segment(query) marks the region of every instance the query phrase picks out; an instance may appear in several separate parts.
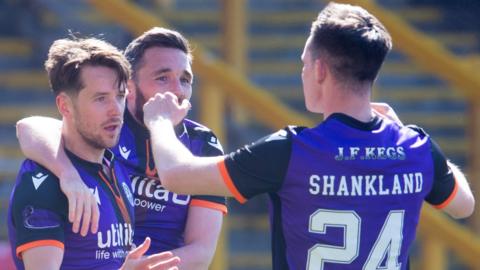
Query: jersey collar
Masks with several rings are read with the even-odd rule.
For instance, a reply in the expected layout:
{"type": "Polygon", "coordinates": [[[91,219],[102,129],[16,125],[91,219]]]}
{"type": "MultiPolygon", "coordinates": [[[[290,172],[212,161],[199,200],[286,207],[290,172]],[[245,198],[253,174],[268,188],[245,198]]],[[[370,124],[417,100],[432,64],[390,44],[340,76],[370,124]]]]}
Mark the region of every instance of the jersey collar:
{"type": "Polygon", "coordinates": [[[115,160],[115,155],[109,149],[105,149],[104,156],[102,160],[102,164],[88,161],[79,157],[72,152],[65,148],[64,149],[68,157],[72,162],[75,166],[80,166],[86,170],[94,174],[95,174],[99,173],[97,172],[103,170],[103,165],[107,166],[109,168],[113,166],[114,158],[115,160]]]}
{"type": "Polygon", "coordinates": [[[356,119],[348,115],[341,113],[333,113],[324,121],[330,121],[328,120],[334,119],[343,123],[351,127],[361,130],[369,131],[378,129],[381,125],[382,121],[381,117],[375,116],[368,122],[363,122],[356,119]]]}

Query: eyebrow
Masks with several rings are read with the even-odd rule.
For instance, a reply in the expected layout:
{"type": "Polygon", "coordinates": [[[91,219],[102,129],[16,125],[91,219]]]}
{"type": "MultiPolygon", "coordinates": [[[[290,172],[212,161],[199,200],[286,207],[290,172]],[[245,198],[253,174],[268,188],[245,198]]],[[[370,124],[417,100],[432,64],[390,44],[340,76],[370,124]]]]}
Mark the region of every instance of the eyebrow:
{"type": "MultiPolygon", "coordinates": [[[[165,73],[170,72],[173,70],[170,68],[162,68],[158,70],[157,70],[152,73],[154,77],[162,74],[165,73]]],[[[193,77],[193,74],[187,70],[184,70],[183,72],[183,76],[184,74],[190,81],[193,77]]]]}
{"type": "Polygon", "coordinates": [[[104,91],[100,90],[95,92],[94,92],[91,97],[94,98],[101,96],[104,96],[109,94],[109,91],[104,91]]]}

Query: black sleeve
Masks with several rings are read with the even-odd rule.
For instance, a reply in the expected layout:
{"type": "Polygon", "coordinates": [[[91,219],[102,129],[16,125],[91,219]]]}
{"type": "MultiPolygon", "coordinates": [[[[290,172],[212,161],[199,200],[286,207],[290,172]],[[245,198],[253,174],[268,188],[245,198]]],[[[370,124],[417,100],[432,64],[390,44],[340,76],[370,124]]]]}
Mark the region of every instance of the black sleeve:
{"type": "MultiPolygon", "coordinates": [[[[199,155],[205,157],[220,156],[224,154],[222,146],[220,142],[213,132],[209,130],[201,130],[200,133],[197,129],[197,136],[199,136],[203,142],[199,155]]],[[[193,195],[191,200],[197,200],[211,202],[207,204],[202,204],[206,207],[213,206],[212,208],[218,209],[225,213],[227,212],[226,207],[226,199],[225,197],[205,195],[193,195]]]]}
{"type": "Polygon", "coordinates": [[[202,147],[201,152],[201,156],[209,157],[214,156],[220,156],[224,154],[223,148],[219,140],[212,131],[209,132],[205,134],[204,133],[204,138],[205,142],[202,147]]]}
{"type": "Polygon", "coordinates": [[[432,188],[430,192],[427,196],[425,200],[433,205],[440,205],[448,199],[452,194],[454,190],[456,185],[454,176],[452,172],[447,164],[447,160],[437,144],[431,139],[431,147],[432,155],[434,166],[434,179],[432,188]]]}
{"type": "Polygon", "coordinates": [[[64,227],[67,222],[67,215],[68,209],[67,199],[60,190],[58,179],[51,173],[47,171],[27,171],[20,175],[21,179],[16,187],[12,196],[11,207],[12,219],[15,230],[16,239],[16,243],[12,243],[17,248],[23,245],[34,241],[43,240],[54,240],[64,243],[64,227]]]}
{"type": "Polygon", "coordinates": [[[245,146],[235,152],[232,152],[225,160],[225,166],[233,184],[240,194],[247,199],[259,194],[278,191],[282,186],[287,172],[290,159],[292,140],[299,128],[288,127],[261,139],[253,144],[245,146]]]}

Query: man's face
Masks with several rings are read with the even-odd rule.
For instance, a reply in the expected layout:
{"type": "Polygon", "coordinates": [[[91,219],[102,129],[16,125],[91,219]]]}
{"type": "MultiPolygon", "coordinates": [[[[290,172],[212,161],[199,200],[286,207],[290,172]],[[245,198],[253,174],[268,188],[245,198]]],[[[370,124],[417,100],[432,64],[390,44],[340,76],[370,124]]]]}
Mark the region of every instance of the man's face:
{"type": "Polygon", "coordinates": [[[157,93],[171,92],[177,96],[180,102],[184,99],[190,100],[192,93],[193,74],[188,56],[182,51],[178,49],[158,47],[151,47],[145,51],[140,63],[136,72],[136,78],[133,79],[134,87],[131,91],[136,91],[131,95],[135,97],[135,111],[134,113],[138,120],[143,121],[143,104],[157,93]]]}
{"type": "Polygon", "coordinates": [[[81,138],[89,145],[97,149],[110,148],[117,144],[122,124],[123,114],[125,106],[125,85],[121,86],[124,89],[119,89],[116,72],[111,68],[100,66],[84,66],[81,71],[81,79],[85,87],[79,91],[78,96],[73,99],[73,107],[72,120],[77,131],[81,138]]]}

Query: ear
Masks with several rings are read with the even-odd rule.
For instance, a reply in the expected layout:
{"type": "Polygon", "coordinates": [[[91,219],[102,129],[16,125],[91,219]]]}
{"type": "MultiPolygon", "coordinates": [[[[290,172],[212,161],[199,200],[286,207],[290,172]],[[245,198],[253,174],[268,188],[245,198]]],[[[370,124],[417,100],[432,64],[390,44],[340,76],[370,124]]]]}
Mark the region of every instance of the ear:
{"type": "Polygon", "coordinates": [[[127,83],[127,88],[128,92],[127,96],[127,100],[130,104],[134,104],[131,102],[135,102],[135,98],[137,89],[136,90],[135,84],[133,80],[134,79],[129,79],[127,83]]]}
{"type": "Polygon", "coordinates": [[[69,117],[72,115],[73,107],[73,102],[70,96],[62,92],[63,93],[59,93],[56,98],[56,102],[57,108],[60,114],[64,117],[69,117]]]}
{"type": "Polygon", "coordinates": [[[321,83],[326,79],[328,71],[328,67],[325,61],[321,58],[318,58],[314,60],[315,78],[317,83],[321,83]]]}

